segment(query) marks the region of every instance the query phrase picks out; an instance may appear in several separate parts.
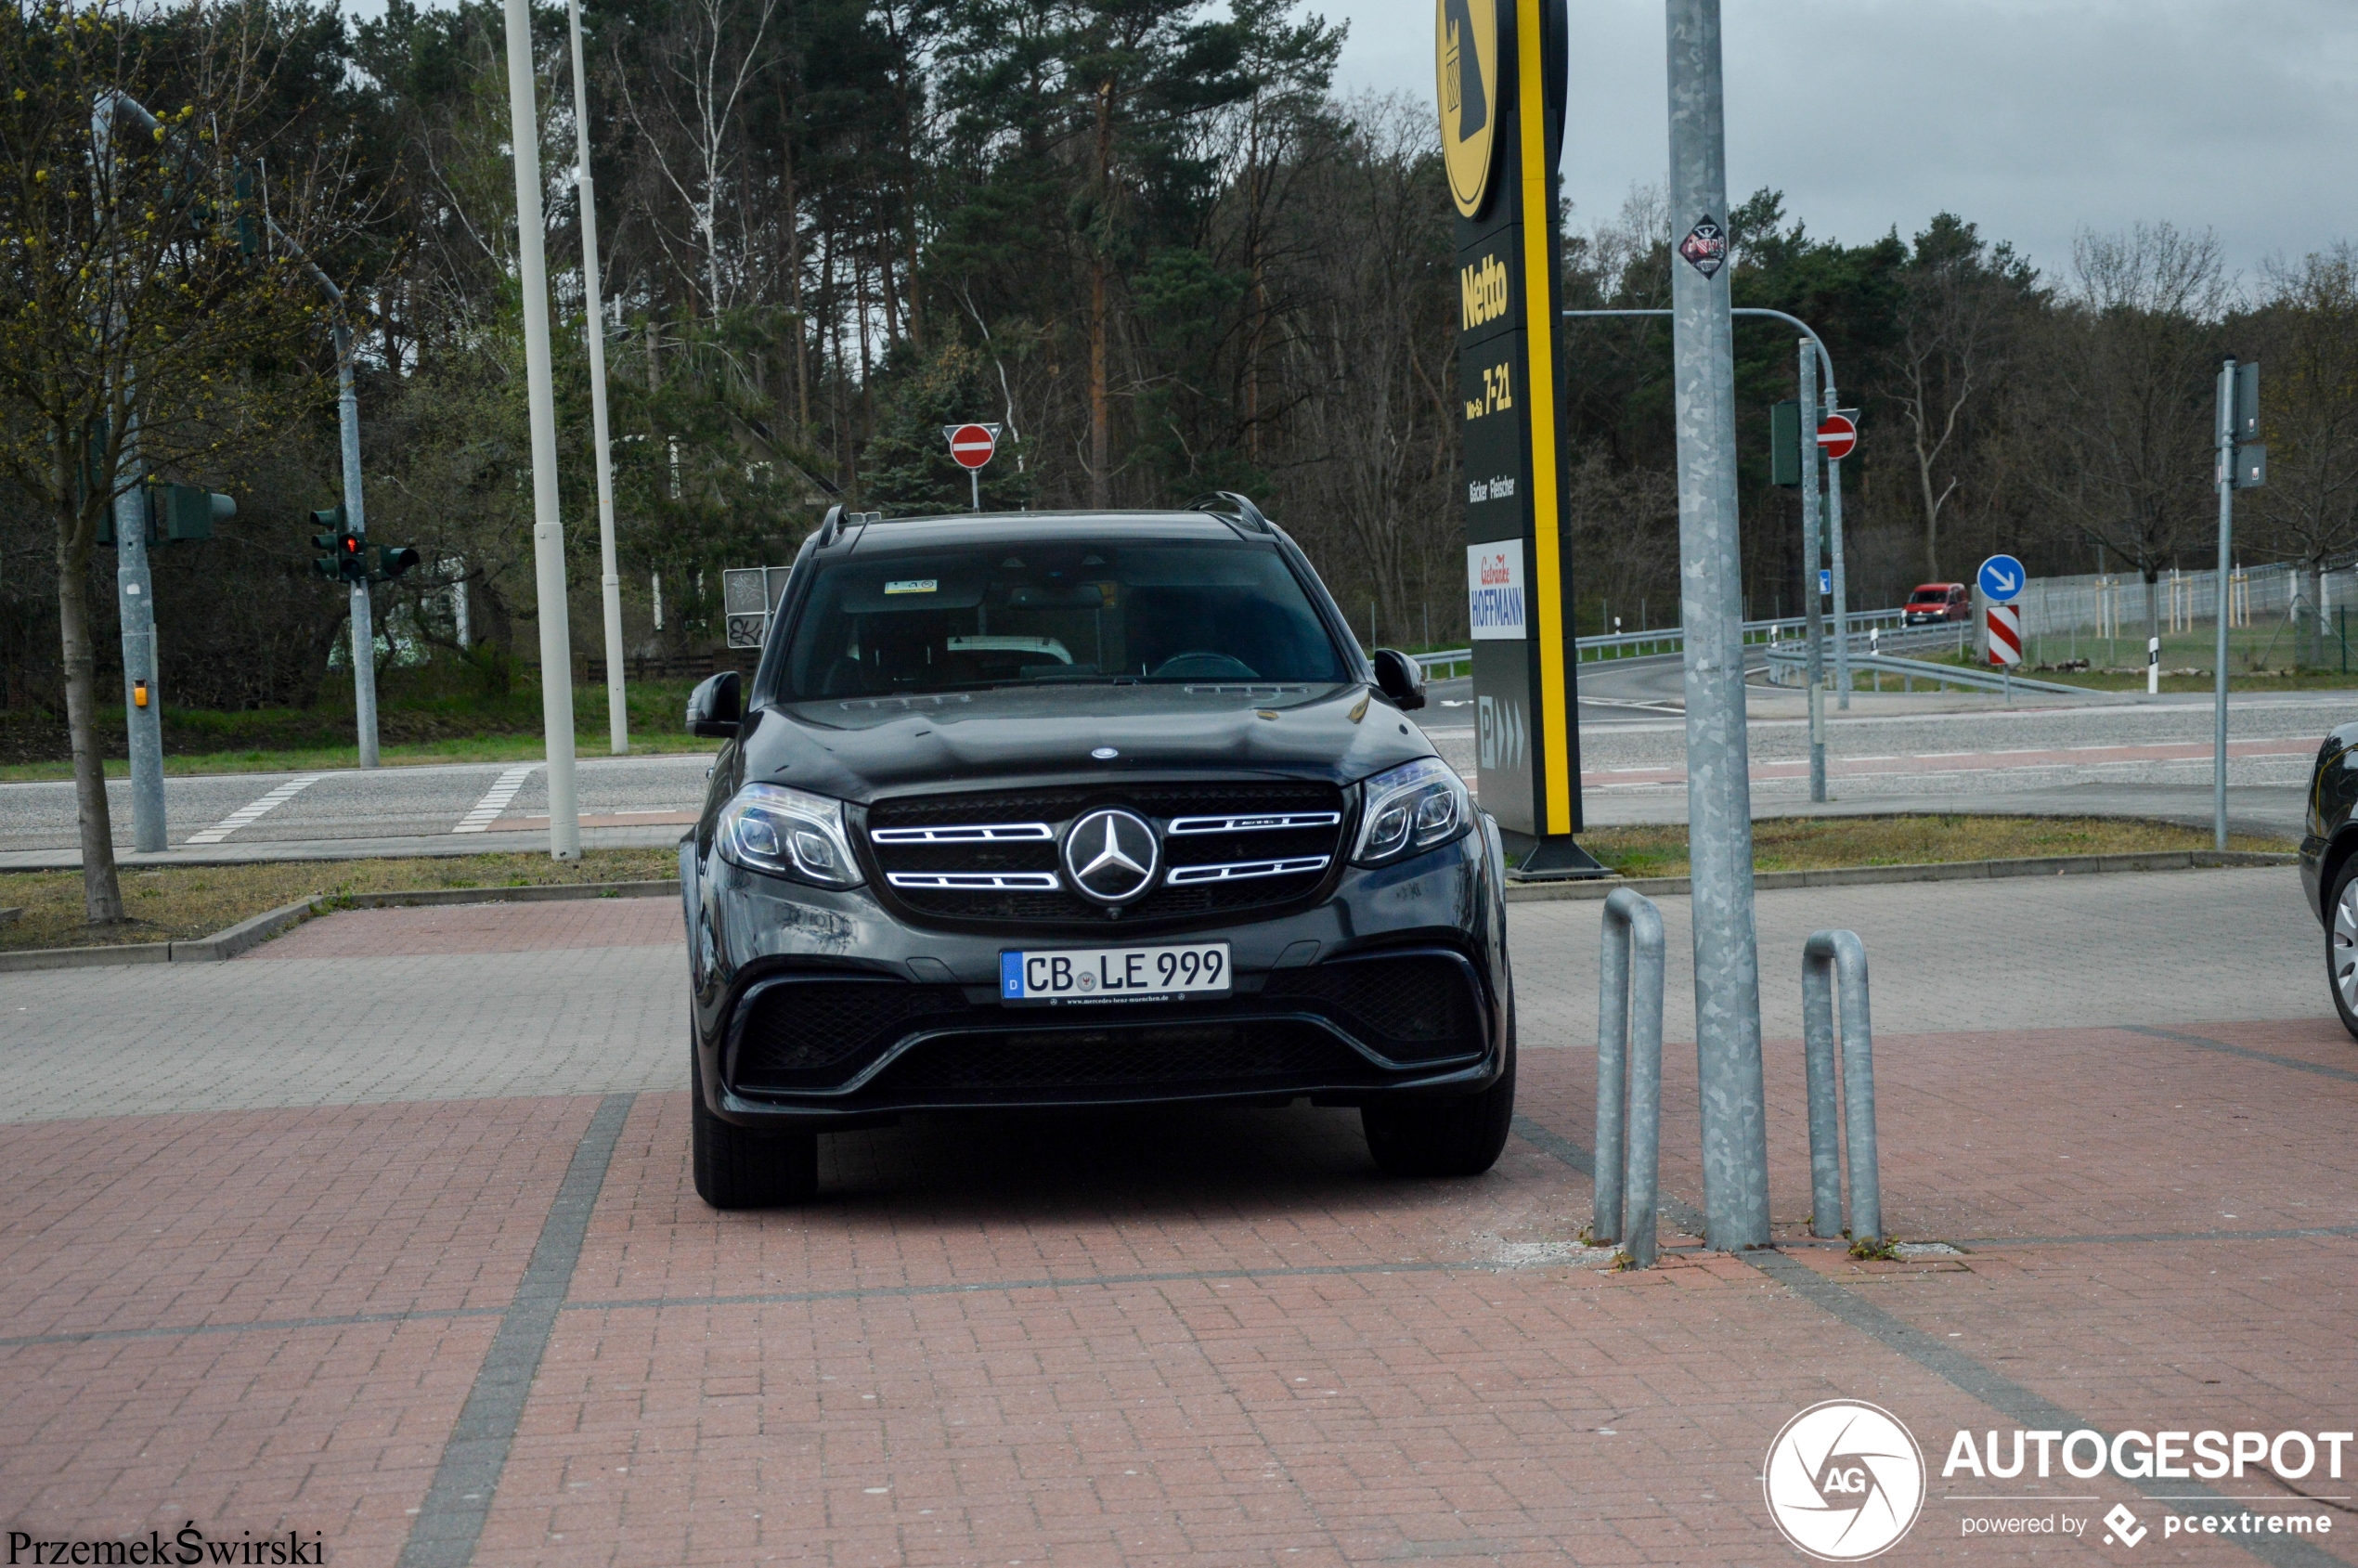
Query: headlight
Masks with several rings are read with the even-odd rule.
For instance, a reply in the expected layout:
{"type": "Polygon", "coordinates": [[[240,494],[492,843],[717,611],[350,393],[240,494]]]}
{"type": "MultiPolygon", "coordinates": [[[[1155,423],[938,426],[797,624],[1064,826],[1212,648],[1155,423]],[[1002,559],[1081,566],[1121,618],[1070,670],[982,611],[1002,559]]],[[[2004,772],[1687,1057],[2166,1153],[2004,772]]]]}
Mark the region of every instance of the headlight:
{"type": "Polygon", "coordinates": [[[1441,759],[1429,758],[1386,771],[1365,782],[1362,787],[1365,803],[1354,861],[1362,865],[1381,864],[1424,851],[1452,840],[1468,831],[1472,815],[1470,798],[1458,773],[1441,759]]]}
{"type": "Polygon", "coordinates": [[[780,785],[757,783],[745,785],[721,811],[716,831],[723,857],[740,866],[790,876],[824,887],[848,888],[863,880],[849,849],[839,801],[780,785]]]}

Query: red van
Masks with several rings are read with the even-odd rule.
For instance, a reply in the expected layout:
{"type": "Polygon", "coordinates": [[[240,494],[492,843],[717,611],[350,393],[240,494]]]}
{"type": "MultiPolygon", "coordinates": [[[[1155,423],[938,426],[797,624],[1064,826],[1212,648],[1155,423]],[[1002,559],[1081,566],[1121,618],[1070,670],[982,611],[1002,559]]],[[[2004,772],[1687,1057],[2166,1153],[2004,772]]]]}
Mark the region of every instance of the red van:
{"type": "Polygon", "coordinates": [[[1967,585],[1961,583],[1926,583],[1915,588],[1904,607],[1903,624],[1912,626],[1942,622],[1960,622],[1969,620],[1971,614],[1971,595],[1967,585]]]}

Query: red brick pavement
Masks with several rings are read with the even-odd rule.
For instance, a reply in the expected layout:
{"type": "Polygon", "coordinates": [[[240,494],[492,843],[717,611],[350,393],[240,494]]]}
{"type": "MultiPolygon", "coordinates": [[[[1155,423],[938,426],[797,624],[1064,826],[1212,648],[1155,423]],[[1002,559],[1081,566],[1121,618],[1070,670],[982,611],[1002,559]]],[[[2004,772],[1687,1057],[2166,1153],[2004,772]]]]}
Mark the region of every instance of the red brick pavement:
{"type": "Polygon", "coordinates": [[[275,959],[421,956],[643,946],[678,946],[681,940],[681,911],[676,897],[401,907],[347,911],[307,923],[241,955],[243,961],[275,959]]]}
{"type": "MultiPolygon", "coordinates": [[[[832,1141],[823,1201],[798,1212],[719,1216],[703,1210],[687,1183],[685,1095],[639,1095],[616,1147],[476,1553],[477,1562],[1337,1562],[1435,1557],[1597,1562],[1794,1561],[1766,1522],[1756,1481],[1767,1441],[1802,1406],[1847,1393],[1897,1411],[1939,1462],[1951,1431],[2011,1426],[1978,1401],[1741,1260],[1675,1250],[1660,1272],[1620,1276],[1543,1261],[1587,1218],[1587,1180],[1524,1140],[1482,1182],[1399,1186],[1374,1174],[1348,1114],[1304,1110],[920,1121],[832,1141]]],[[[103,1535],[179,1525],[325,1532],[333,1562],[393,1562],[498,1320],[517,1281],[594,1101],[485,1102],[42,1123],[0,1129],[0,1253],[13,1286],[0,1321],[0,1525],[103,1535]],[[151,1329],[149,1336],[26,1343],[25,1337],[151,1329]]],[[[1825,1247],[1792,1252],[1872,1306],[2099,1426],[2351,1427],[2358,1382],[2345,1304],[2358,1293],[2358,1237],[2229,1238],[2245,1232],[2358,1228],[2357,1081],[2119,1030],[1894,1037],[1877,1042],[1885,1206],[1895,1234],[1967,1242],[1963,1257],[1861,1265],[1825,1247]]],[[[1770,1046],[1772,1188],[1781,1234],[1794,1234],[1808,1204],[1796,1049],[1770,1046]]],[[[1524,1114],[1585,1145],[1593,1115],[1587,1052],[1533,1051],[1524,1063],[1524,1114]]],[[[2333,1024],[2190,1027],[2188,1035],[2349,1073],[2358,1057],[2333,1024]]],[[[2025,1560],[2022,1543],[1965,1540],[1936,1479],[1934,1501],[1895,1559],[2025,1560]]],[[[1692,1048],[1666,1060],[1666,1185],[1694,1201],[1692,1048]]],[[[2248,1562],[2223,1541],[2160,1542],[2137,1555],[2248,1562]]],[[[2128,1498],[2157,1527],[2159,1510],[2107,1480],[2090,1513],[2128,1498]]],[[[2343,1506],[2330,1549],[2357,1560],[2358,1517],[2343,1506]]]]}

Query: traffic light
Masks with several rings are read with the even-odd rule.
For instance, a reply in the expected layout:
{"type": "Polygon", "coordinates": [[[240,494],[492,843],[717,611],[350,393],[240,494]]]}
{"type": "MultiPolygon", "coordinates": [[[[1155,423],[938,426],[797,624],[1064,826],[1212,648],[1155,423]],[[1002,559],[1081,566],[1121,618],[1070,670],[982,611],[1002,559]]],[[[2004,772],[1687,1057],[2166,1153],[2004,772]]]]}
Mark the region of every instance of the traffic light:
{"type": "Polygon", "coordinates": [[[313,511],[312,525],[322,531],[312,535],[313,549],[320,552],[311,564],[315,573],[327,580],[352,583],[390,582],[421,564],[421,553],[412,547],[386,546],[376,549],[372,555],[365,536],[350,527],[344,507],[313,511]]]}
{"type": "Polygon", "coordinates": [[[368,579],[365,539],[348,526],[346,509],[340,505],[331,509],[316,510],[310,514],[315,526],[324,530],[312,536],[313,548],[321,553],[311,563],[314,573],[330,581],[360,582],[368,579]]]}

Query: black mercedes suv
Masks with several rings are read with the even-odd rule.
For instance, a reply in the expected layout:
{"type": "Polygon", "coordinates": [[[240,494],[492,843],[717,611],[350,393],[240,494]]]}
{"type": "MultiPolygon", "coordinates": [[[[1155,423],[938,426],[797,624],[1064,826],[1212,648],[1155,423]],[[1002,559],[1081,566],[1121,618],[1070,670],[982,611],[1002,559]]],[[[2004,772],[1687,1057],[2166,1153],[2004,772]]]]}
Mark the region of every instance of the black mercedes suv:
{"type": "Polygon", "coordinates": [[[1476,1175],[1497,1159],[1512,1115],[1514,1038],[1498,831],[1406,714],[1424,704],[1418,666],[1391,649],[1365,658],[1302,551],[1247,499],[1224,493],[1178,512],[970,514],[889,520],[835,510],[799,551],[748,692],[734,672],[713,677],[690,698],[690,729],[728,738],[680,864],[692,984],[693,1165],[699,1195],[719,1209],[793,1203],[817,1191],[816,1135],[931,1110],[1210,1102],[1358,1106],[1376,1162],[1396,1175],[1476,1175]]]}

